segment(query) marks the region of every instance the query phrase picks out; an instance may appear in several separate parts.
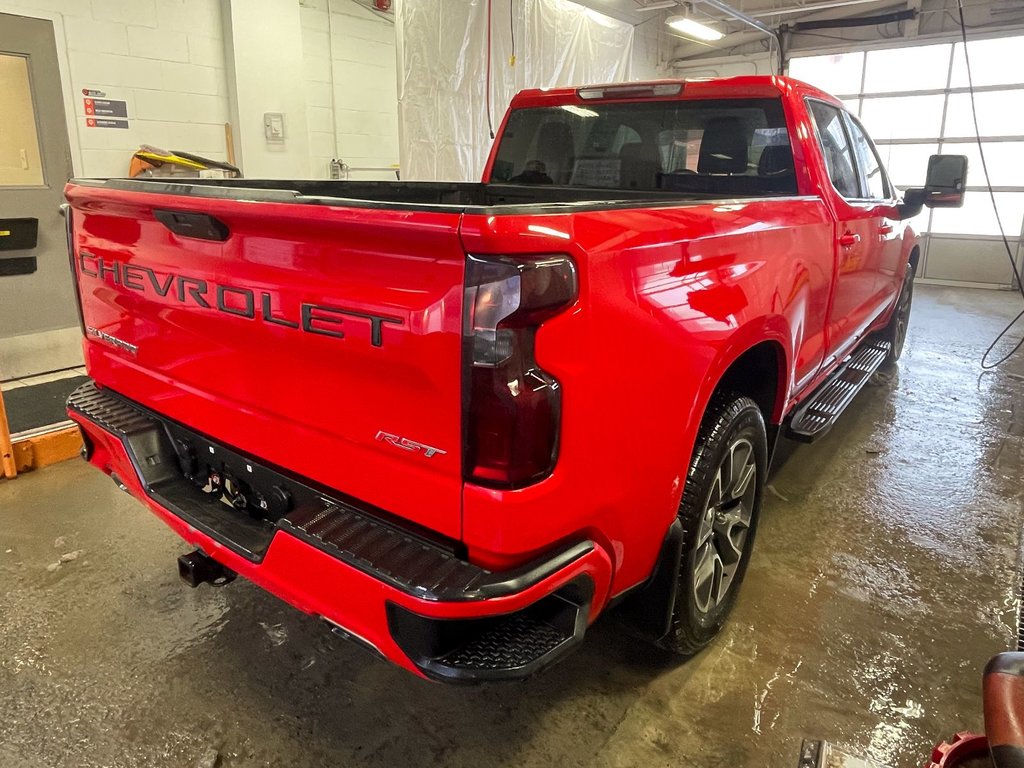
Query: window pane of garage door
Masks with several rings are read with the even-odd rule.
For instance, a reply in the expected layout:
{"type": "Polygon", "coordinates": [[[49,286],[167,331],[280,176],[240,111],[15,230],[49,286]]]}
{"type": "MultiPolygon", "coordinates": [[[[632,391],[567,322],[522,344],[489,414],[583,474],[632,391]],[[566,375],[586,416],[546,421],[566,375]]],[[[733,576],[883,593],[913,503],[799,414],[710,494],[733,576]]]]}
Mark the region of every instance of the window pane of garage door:
{"type": "Polygon", "coordinates": [[[926,139],[940,136],[944,96],[940,95],[921,96],[890,97],[882,98],[865,98],[862,105],[861,118],[872,138],[877,141],[889,139],[919,138],[926,139]]]}
{"type": "MultiPolygon", "coordinates": [[[[970,41],[968,50],[970,57],[974,86],[1014,84],[1024,82],[1024,73],[1020,67],[1021,50],[1024,45],[1024,36],[995,39],[970,41]]],[[[951,87],[968,87],[968,81],[962,42],[955,44],[954,58],[951,87]]]]}
{"type": "MultiPolygon", "coordinates": [[[[970,235],[999,235],[999,230],[989,194],[985,192],[967,192],[963,208],[934,209],[931,232],[970,235]]],[[[1009,238],[1019,238],[1024,217],[1024,193],[995,193],[1004,230],[1009,238]]]]}
{"type": "Polygon", "coordinates": [[[850,95],[860,93],[864,56],[863,52],[796,58],[790,60],[789,73],[793,77],[806,82],[834,95],[850,95]]]}
{"type": "Polygon", "coordinates": [[[871,51],[867,53],[864,88],[864,93],[880,93],[896,91],[910,91],[944,89],[947,83],[950,51],[950,44],[921,46],[871,51]]]}
{"type": "MultiPolygon", "coordinates": [[[[976,93],[975,98],[977,108],[979,129],[982,136],[1003,136],[1024,135],[1024,89],[1004,91],[976,93]]],[[[950,94],[946,122],[945,137],[969,137],[975,134],[969,93],[950,94]]],[[[1017,70],[1015,77],[1022,77],[1021,71],[1017,70]]],[[[1016,65],[1007,64],[1016,69],[1016,65]]]]}
{"type": "Polygon", "coordinates": [[[901,189],[915,186],[920,187],[924,185],[927,168],[928,158],[933,154],[938,154],[938,144],[899,144],[897,145],[878,145],[878,151],[894,185],[901,189]]]}
{"type": "MultiPolygon", "coordinates": [[[[984,142],[985,154],[992,186],[1024,186],[1024,142],[984,142]]],[[[986,185],[980,154],[976,143],[956,143],[944,145],[942,154],[960,154],[968,156],[968,168],[967,185],[972,186],[982,186],[986,185]]]]}

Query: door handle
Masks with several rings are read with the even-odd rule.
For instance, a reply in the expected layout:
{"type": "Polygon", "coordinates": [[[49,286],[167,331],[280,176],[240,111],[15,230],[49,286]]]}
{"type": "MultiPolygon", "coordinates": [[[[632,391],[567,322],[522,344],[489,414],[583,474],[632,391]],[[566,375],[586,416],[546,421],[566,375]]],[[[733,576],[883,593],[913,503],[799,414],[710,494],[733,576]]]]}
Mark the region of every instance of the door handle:
{"type": "Polygon", "coordinates": [[[880,226],[878,231],[880,235],[886,235],[890,234],[894,231],[894,227],[890,224],[884,224],[880,226]]]}
{"type": "Polygon", "coordinates": [[[860,235],[855,233],[846,232],[838,240],[840,247],[849,248],[860,243],[861,239],[860,235]]]}

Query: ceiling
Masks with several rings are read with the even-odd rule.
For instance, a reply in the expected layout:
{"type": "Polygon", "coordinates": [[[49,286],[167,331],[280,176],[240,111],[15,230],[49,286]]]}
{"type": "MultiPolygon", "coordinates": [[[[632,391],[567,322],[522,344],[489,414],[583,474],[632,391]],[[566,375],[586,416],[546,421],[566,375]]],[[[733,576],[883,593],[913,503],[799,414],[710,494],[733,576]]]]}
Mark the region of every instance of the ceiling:
{"type": "MultiPolygon", "coordinates": [[[[893,0],[733,0],[732,6],[774,27],[784,22],[793,22],[814,14],[817,19],[820,15],[868,15],[894,6],[893,0]]],[[[574,0],[579,4],[634,25],[665,18],[670,15],[682,12],[682,0],[675,9],[667,9],[646,11],[642,8],[647,5],[662,6],[666,0],[574,0]]],[[[712,19],[725,19],[724,14],[696,0],[692,0],[696,17],[706,16],[712,19]]]]}

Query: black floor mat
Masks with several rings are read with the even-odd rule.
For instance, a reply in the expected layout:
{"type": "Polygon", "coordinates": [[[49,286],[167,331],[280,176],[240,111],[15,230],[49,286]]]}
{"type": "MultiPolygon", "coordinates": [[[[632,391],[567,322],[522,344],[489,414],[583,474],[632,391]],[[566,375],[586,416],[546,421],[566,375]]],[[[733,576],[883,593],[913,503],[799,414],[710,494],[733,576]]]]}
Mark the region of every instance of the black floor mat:
{"type": "Polygon", "coordinates": [[[72,391],[89,379],[85,376],[76,376],[49,382],[4,390],[3,395],[6,407],[10,431],[15,433],[47,426],[67,420],[65,402],[72,391]]]}

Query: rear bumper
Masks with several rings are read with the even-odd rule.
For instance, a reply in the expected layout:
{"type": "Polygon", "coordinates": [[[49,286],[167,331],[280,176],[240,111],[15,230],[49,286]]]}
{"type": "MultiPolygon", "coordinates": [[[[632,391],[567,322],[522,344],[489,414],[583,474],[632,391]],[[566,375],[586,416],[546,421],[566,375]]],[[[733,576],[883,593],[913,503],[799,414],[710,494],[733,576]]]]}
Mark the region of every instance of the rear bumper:
{"type": "Polygon", "coordinates": [[[576,646],[606,600],[612,565],[605,550],[588,540],[569,542],[514,570],[495,573],[461,559],[456,545],[435,540],[357,502],[212,441],[90,382],[71,395],[67,411],[85,433],[87,459],[146,505],[184,539],[225,566],[307,613],[322,617],[339,633],[421,676],[443,681],[466,682],[527,677],[552,664],[576,646]],[[285,487],[289,508],[264,520],[234,509],[196,486],[197,467],[209,463],[252,480],[249,495],[264,500],[258,489],[285,487]]]}

